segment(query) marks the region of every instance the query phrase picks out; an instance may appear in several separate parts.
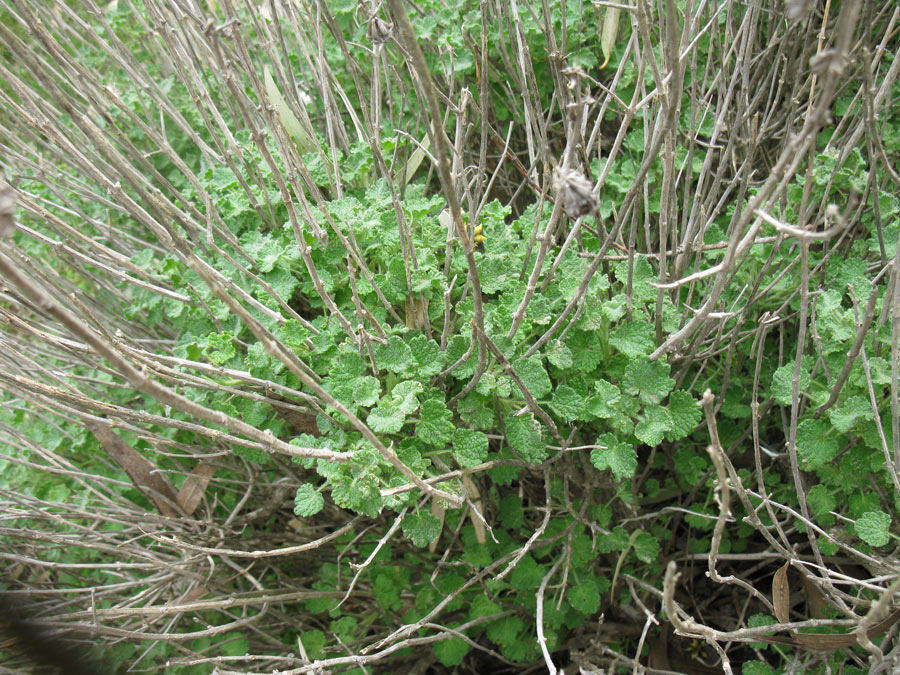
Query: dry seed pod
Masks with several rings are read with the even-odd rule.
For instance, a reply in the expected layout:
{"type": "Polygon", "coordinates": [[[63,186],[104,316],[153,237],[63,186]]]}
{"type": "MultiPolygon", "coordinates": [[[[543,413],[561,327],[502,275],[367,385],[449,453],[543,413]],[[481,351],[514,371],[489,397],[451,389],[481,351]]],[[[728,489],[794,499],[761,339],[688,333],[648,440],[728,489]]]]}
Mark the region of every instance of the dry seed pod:
{"type": "Polygon", "coordinates": [[[393,27],[392,23],[387,22],[380,17],[376,15],[370,19],[367,30],[367,36],[372,43],[376,45],[381,45],[389,41],[392,35],[392,31],[393,27]]]}
{"type": "Polygon", "coordinates": [[[597,204],[592,192],[593,185],[580,171],[564,168],[557,168],[554,177],[554,186],[559,200],[568,215],[573,218],[577,218],[589,214],[596,208],[597,204]]]}

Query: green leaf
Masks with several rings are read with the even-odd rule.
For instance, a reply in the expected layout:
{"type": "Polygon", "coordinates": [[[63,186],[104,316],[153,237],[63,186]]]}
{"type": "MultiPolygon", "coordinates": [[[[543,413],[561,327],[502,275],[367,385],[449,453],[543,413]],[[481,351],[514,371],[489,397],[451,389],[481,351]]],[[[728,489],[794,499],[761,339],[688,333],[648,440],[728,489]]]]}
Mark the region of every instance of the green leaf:
{"type": "Polygon", "coordinates": [[[625,370],[623,381],[623,387],[626,393],[639,396],[641,400],[650,403],[657,403],[670,393],[675,383],[673,379],[669,377],[670,367],[667,363],[658,360],[652,361],[645,357],[639,357],[629,363],[625,370]]]}
{"type": "Polygon", "coordinates": [[[834,496],[825,485],[819,484],[811,487],[807,494],[807,502],[809,507],[815,515],[820,517],[826,515],[836,507],[836,500],[834,496]]]}
{"type": "Polygon", "coordinates": [[[513,365],[513,369],[520,378],[531,394],[536,398],[541,398],[551,391],[551,383],[548,375],[542,364],[539,356],[534,355],[526,359],[519,359],[513,365]]]}
{"type": "Polygon", "coordinates": [[[443,367],[443,358],[445,353],[440,351],[439,345],[434,340],[430,340],[422,335],[416,335],[410,339],[409,346],[412,356],[416,364],[415,370],[417,375],[421,378],[428,378],[439,373],[443,367]]]}
{"type": "Polygon", "coordinates": [[[508,531],[512,531],[520,527],[524,524],[524,510],[521,500],[516,494],[510,493],[502,499],[498,513],[498,519],[508,531]]]}
{"type": "Polygon", "coordinates": [[[417,395],[424,391],[424,387],[421,382],[414,380],[408,380],[397,383],[391,391],[391,399],[396,405],[399,410],[405,415],[412,414],[419,406],[417,395]]]}
{"type": "Polygon", "coordinates": [[[453,453],[458,463],[463,467],[472,467],[482,463],[487,457],[489,444],[487,436],[481,432],[465,428],[457,428],[453,434],[453,453]]]}
{"type": "Polygon", "coordinates": [[[216,365],[223,365],[235,357],[236,351],[233,341],[234,335],[228,331],[220,333],[212,333],[206,336],[204,353],[210,361],[216,365]]]}
{"type": "MultiPolygon", "coordinates": [[[[655,300],[658,292],[656,288],[652,287],[648,283],[657,281],[657,276],[647,257],[643,255],[634,255],[632,274],[632,296],[635,302],[646,302],[655,300]]],[[[615,277],[624,287],[627,283],[628,277],[628,261],[624,260],[615,266],[615,277]]],[[[623,163],[616,163],[630,173],[634,169],[623,163]]]]}
{"type": "Polygon", "coordinates": [[[416,425],[416,433],[421,440],[436,447],[441,447],[450,441],[453,436],[455,428],[452,419],[453,413],[448,409],[444,401],[437,399],[428,399],[421,404],[420,411],[420,419],[416,425]]]}
{"type": "Polygon", "coordinates": [[[386,405],[380,405],[370,411],[366,421],[374,432],[392,434],[399,432],[405,422],[406,416],[399,408],[398,404],[388,404],[386,405]]]}
{"type": "Polygon", "coordinates": [[[609,343],[619,351],[630,359],[651,353],[656,345],[653,326],[649,321],[634,320],[624,325],[617,325],[610,329],[609,343]]]}
{"type": "Polygon", "coordinates": [[[387,344],[378,348],[376,355],[378,365],[382,368],[394,373],[402,373],[412,369],[414,365],[413,357],[411,349],[399,336],[393,335],[388,338],[387,344]]]}
{"type": "Polygon", "coordinates": [[[603,354],[597,333],[592,331],[571,330],[566,339],[566,343],[571,350],[573,361],[573,367],[581,372],[588,373],[594,370],[602,360],[603,354]]]}
{"type": "Polygon", "coordinates": [[[796,442],[797,452],[802,467],[806,470],[814,470],[820,468],[835,457],[839,449],[839,444],[837,439],[834,435],[829,433],[829,427],[822,419],[802,419],[798,425],[796,442]]]}
{"type": "Polygon", "coordinates": [[[617,386],[603,379],[597,379],[594,383],[595,394],[589,397],[587,404],[589,413],[597,418],[607,419],[614,416],[618,411],[616,407],[621,397],[621,392],[617,386]]]}
{"type": "Polygon", "coordinates": [[[647,406],[643,412],[643,418],[636,426],[634,432],[636,438],[647,445],[653,447],[661,443],[665,433],[673,428],[673,424],[671,416],[668,410],[660,406],[647,406]]]}
{"type": "Polygon", "coordinates": [[[313,629],[309,630],[305,630],[299,637],[308,658],[314,660],[321,658],[326,642],[326,638],[324,633],[318,629],[313,629]]]}
{"type": "Polygon", "coordinates": [[[294,514],[303,517],[311,516],[321,511],[324,506],[324,499],[321,493],[318,492],[313,485],[306,483],[297,488],[295,499],[294,514]]]}
{"type": "Polygon", "coordinates": [[[512,448],[526,461],[537,464],[543,462],[547,455],[546,450],[541,437],[541,433],[531,413],[527,413],[518,417],[510,415],[505,418],[506,434],[507,439],[512,448]]]}
{"type": "Polygon", "coordinates": [[[444,667],[454,667],[460,665],[471,647],[466,641],[459,637],[453,636],[451,638],[435,642],[433,647],[435,655],[444,667]]]}
{"type": "Polygon", "coordinates": [[[536,562],[531,555],[526,554],[519,562],[513,570],[510,576],[510,585],[519,590],[532,592],[537,590],[547,570],[536,562]]]}
{"type": "Polygon", "coordinates": [[[489,623],[486,630],[486,634],[491,640],[500,645],[515,644],[519,639],[519,633],[524,629],[525,625],[523,619],[518,616],[513,615],[500,618],[489,623]]]}
{"type": "Polygon", "coordinates": [[[573,388],[566,385],[560,385],[554,392],[549,405],[554,412],[566,421],[570,422],[579,419],[586,419],[586,404],[584,400],[573,388]]]}
{"type": "Polygon", "coordinates": [[[672,441],[682,439],[690,434],[702,419],[702,412],[695,399],[687,391],[677,390],[670,393],[668,409],[672,419],[672,428],[666,435],[667,439],[672,441]]]}
{"type": "Polygon", "coordinates": [[[753,661],[742,664],[741,675],[772,675],[773,671],[769,665],[762,661],[753,661]]]}
{"type": "Polygon", "coordinates": [[[557,368],[561,370],[566,370],[572,367],[574,363],[572,353],[568,346],[560,340],[555,340],[552,344],[551,348],[547,355],[550,363],[557,368]]]}
{"type": "Polygon", "coordinates": [[[353,400],[358,406],[369,407],[373,405],[378,401],[381,391],[381,383],[375,378],[371,376],[363,376],[354,379],[352,384],[353,396],[353,400]]]}
{"type": "MultiPolygon", "coordinates": [[[[794,363],[783,365],[774,372],[772,380],[772,394],[777,402],[782,405],[791,405],[792,401],[792,394],[794,370],[794,363]]],[[[809,388],[811,380],[810,374],[807,368],[801,367],[799,378],[799,387],[798,391],[802,393],[809,388]]]]}
{"type": "Polygon", "coordinates": [[[708,460],[692,449],[683,447],[676,452],[673,459],[676,470],[683,478],[686,484],[692,486],[696,485],[699,480],[702,473],[705,472],[708,466],[708,460]]]}
{"type": "Polygon", "coordinates": [[[599,470],[611,469],[616,480],[620,481],[633,475],[637,467],[637,458],[636,453],[632,445],[618,440],[614,435],[606,433],[597,438],[597,445],[602,446],[591,450],[591,462],[599,470]]]}
{"type": "Polygon", "coordinates": [[[422,548],[426,546],[436,539],[440,534],[442,526],[440,520],[429,512],[420,512],[418,513],[410,513],[405,516],[401,525],[404,535],[417,547],[422,548]]]}
{"type": "Polygon", "coordinates": [[[634,538],[633,547],[636,557],[641,561],[649,564],[657,561],[659,553],[659,542],[657,538],[646,532],[641,532],[634,538]]]}
{"type": "Polygon", "coordinates": [[[592,615],[599,610],[601,602],[601,595],[600,588],[597,582],[594,578],[589,577],[571,587],[566,596],[569,603],[575,610],[587,615],[592,615]]]}
{"type": "Polygon", "coordinates": [[[888,544],[890,540],[889,534],[889,530],[891,523],[891,516],[883,511],[879,510],[864,513],[856,520],[855,527],[858,537],[872,546],[879,547],[888,544]]]}
{"type": "Polygon", "coordinates": [[[859,419],[873,420],[873,416],[871,404],[868,398],[860,395],[855,395],[848,398],[841,407],[829,409],[829,419],[836,430],[842,433],[848,432],[859,419]]]}

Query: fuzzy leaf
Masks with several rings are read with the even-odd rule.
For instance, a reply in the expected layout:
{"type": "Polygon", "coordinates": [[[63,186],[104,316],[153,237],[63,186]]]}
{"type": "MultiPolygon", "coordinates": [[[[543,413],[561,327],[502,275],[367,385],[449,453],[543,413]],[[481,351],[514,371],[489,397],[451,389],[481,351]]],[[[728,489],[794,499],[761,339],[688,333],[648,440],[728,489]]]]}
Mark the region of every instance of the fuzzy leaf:
{"type": "Polygon", "coordinates": [[[534,418],[530,413],[520,416],[507,416],[506,421],[506,434],[508,442],[525,461],[537,464],[543,462],[546,457],[546,450],[541,438],[541,432],[535,426],[534,418]]]}
{"type": "Polygon", "coordinates": [[[601,603],[601,594],[599,586],[595,579],[588,577],[579,583],[575,584],[568,592],[566,596],[570,605],[576,610],[587,615],[591,615],[598,611],[601,603]]]}
{"type": "Polygon", "coordinates": [[[661,443],[665,433],[673,428],[673,424],[671,416],[667,409],[660,406],[647,406],[643,412],[643,419],[636,426],[634,432],[636,438],[647,445],[653,447],[661,443]]]}
{"type": "Polygon", "coordinates": [[[208,359],[216,365],[223,365],[235,357],[236,351],[233,341],[234,335],[230,332],[226,331],[221,333],[212,333],[206,336],[206,345],[204,352],[208,359]]]}
{"type": "Polygon", "coordinates": [[[452,422],[452,412],[446,408],[446,402],[436,399],[428,399],[421,404],[420,411],[420,419],[416,425],[416,433],[421,440],[436,447],[442,447],[452,438],[455,428],[452,422]]]}
{"type": "Polygon", "coordinates": [[[604,419],[612,417],[618,412],[616,406],[621,397],[621,392],[617,386],[603,379],[598,379],[594,383],[595,394],[590,397],[587,402],[588,410],[593,416],[604,419]]]}
{"type": "Polygon", "coordinates": [[[617,325],[610,330],[609,343],[619,351],[630,359],[651,353],[656,345],[652,324],[648,321],[635,320],[623,325],[617,325]]]}
{"type": "Polygon", "coordinates": [[[640,532],[635,539],[633,545],[636,557],[641,561],[649,564],[657,561],[659,553],[659,542],[657,538],[646,532],[640,532]]]}
{"type": "Polygon", "coordinates": [[[548,375],[542,364],[539,356],[534,355],[526,359],[519,359],[513,364],[513,368],[516,373],[521,379],[531,394],[536,398],[541,398],[551,391],[551,383],[548,375]]]}
{"type": "Polygon", "coordinates": [[[890,539],[889,534],[889,530],[891,523],[891,516],[883,511],[879,510],[864,513],[856,520],[855,527],[858,537],[870,545],[877,547],[883,546],[889,543],[890,539]]]}
{"type": "Polygon", "coordinates": [[[305,483],[296,490],[294,512],[296,516],[307,517],[311,516],[321,511],[324,506],[324,498],[321,493],[316,490],[314,486],[308,483],[305,483]]]}
{"type": "Polygon", "coordinates": [[[430,340],[421,335],[418,335],[411,338],[409,342],[409,346],[413,358],[416,364],[416,372],[419,377],[426,378],[433,376],[440,372],[443,366],[443,358],[445,353],[440,351],[438,344],[434,340],[430,340]]]}
{"type": "Polygon", "coordinates": [[[409,346],[398,336],[393,335],[388,338],[388,343],[380,348],[377,353],[378,365],[382,368],[394,373],[401,373],[412,369],[414,365],[412,352],[409,346]]]}
{"type": "Polygon", "coordinates": [[[673,379],[669,377],[670,368],[668,364],[658,360],[652,361],[645,357],[639,357],[629,363],[625,370],[623,381],[623,387],[626,393],[637,395],[644,401],[648,403],[657,403],[671,391],[675,383],[673,379]]]}
{"type": "Polygon", "coordinates": [[[476,466],[485,461],[488,453],[488,438],[482,432],[464,428],[457,428],[453,434],[453,453],[461,467],[469,467],[476,466]]]}
{"type": "Polygon", "coordinates": [[[798,424],[796,445],[798,457],[803,468],[807,470],[814,470],[823,466],[835,457],[839,449],[838,439],[833,435],[829,433],[829,427],[823,420],[805,419],[798,424]]]}
{"type": "Polygon", "coordinates": [[[568,422],[578,419],[586,419],[586,404],[583,398],[572,388],[566,385],[560,385],[554,392],[549,405],[554,412],[568,422]]]}
{"type": "Polygon", "coordinates": [[[672,429],[665,434],[668,440],[679,440],[689,435],[702,419],[702,412],[695,399],[687,392],[683,390],[677,390],[670,393],[668,409],[672,419],[672,429]]]}
{"type": "Polygon", "coordinates": [[[596,448],[591,451],[591,462],[599,470],[610,469],[616,479],[620,481],[633,475],[637,465],[637,458],[636,453],[632,445],[618,440],[614,435],[606,433],[597,438],[597,445],[605,446],[601,448],[596,448]]]}
{"type": "MultiPolygon", "coordinates": [[[[791,405],[792,399],[793,378],[794,372],[794,364],[790,363],[779,368],[774,372],[772,380],[772,393],[776,401],[782,405],[791,405]]],[[[799,387],[798,391],[802,393],[809,388],[811,380],[809,371],[805,368],[801,368],[799,378],[799,387]]]]}
{"type": "Polygon", "coordinates": [[[404,518],[401,526],[404,534],[417,547],[422,548],[426,546],[437,538],[440,534],[442,527],[440,520],[429,512],[409,513],[404,518]]]}

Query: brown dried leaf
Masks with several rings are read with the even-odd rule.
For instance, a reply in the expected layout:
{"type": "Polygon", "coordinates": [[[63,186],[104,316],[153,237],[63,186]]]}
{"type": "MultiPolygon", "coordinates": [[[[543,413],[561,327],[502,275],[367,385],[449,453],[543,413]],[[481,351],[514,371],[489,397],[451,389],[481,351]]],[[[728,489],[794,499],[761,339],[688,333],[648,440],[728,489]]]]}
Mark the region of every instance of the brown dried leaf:
{"type": "Polygon", "coordinates": [[[174,488],[165,476],[155,466],[112,431],[110,425],[86,421],[85,426],[96,437],[111,459],[125,471],[139,490],[152,500],[161,514],[168,517],[180,517],[174,506],[177,502],[174,488]]]}
{"type": "Polygon", "coordinates": [[[785,562],[776,572],[773,578],[772,591],[774,609],[777,620],[781,623],[788,623],[790,620],[790,589],[787,575],[789,567],[789,562],[785,562]]]}
{"type": "Polygon", "coordinates": [[[805,575],[801,575],[802,584],[806,595],[809,617],[813,619],[825,619],[827,617],[824,611],[828,604],[818,586],[805,575]]]}
{"type": "Polygon", "coordinates": [[[202,461],[185,480],[177,496],[177,503],[183,510],[187,516],[191,516],[196,510],[204,494],[210,479],[216,472],[216,468],[210,464],[202,461]]]}

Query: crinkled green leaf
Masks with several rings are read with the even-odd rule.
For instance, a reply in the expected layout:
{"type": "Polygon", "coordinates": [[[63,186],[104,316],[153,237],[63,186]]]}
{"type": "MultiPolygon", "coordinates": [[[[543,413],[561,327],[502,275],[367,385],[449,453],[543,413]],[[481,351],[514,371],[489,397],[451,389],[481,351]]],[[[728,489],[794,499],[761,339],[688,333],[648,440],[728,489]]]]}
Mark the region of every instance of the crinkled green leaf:
{"type": "Polygon", "coordinates": [[[672,419],[672,429],[665,434],[668,440],[679,440],[689,435],[702,419],[702,411],[696,400],[685,390],[674,390],[669,396],[669,402],[668,409],[672,419]]]}
{"type": "Polygon", "coordinates": [[[519,562],[513,570],[510,576],[510,585],[520,590],[529,592],[536,591],[547,571],[544,567],[537,563],[530,554],[526,554],[519,562]]]}
{"type": "Polygon", "coordinates": [[[554,340],[547,355],[548,360],[552,365],[561,370],[566,370],[572,367],[574,363],[572,353],[568,346],[560,340],[554,340]]]}
{"type": "Polygon", "coordinates": [[[551,383],[548,375],[542,364],[539,356],[534,355],[526,359],[518,359],[513,365],[514,370],[534,398],[541,398],[550,392],[551,388],[551,383]]]}
{"type": "Polygon", "coordinates": [[[836,508],[836,500],[834,496],[825,485],[819,484],[810,488],[807,494],[807,503],[810,509],[815,515],[820,516],[825,515],[836,508]]]}
{"type": "Polygon", "coordinates": [[[683,478],[686,483],[691,486],[695,485],[699,480],[702,473],[705,472],[708,466],[708,459],[700,454],[692,448],[682,447],[677,451],[673,457],[674,463],[676,470],[683,478]]]}
{"type": "Polygon", "coordinates": [[[879,510],[864,513],[856,520],[855,527],[858,537],[870,545],[877,547],[883,546],[889,543],[890,539],[889,534],[889,530],[891,523],[891,516],[883,511],[879,510]]]}
{"type": "Polygon", "coordinates": [[[456,635],[451,638],[435,642],[433,648],[435,655],[444,667],[453,667],[461,665],[464,658],[471,648],[468,642],[456,635]]]}
{"type": "MultiPolygon", "coordinates": [[[[647,257],[643,255],[635,255],[633,260],[632,279],[632,292],[634,301],[639,302],[656,300],[658,290],[648,284],[657,281],[657,275],[647,257]]],[[[628,280],[628,269],[629,261],[625,260],[615,265],[615,277],[625,286],[628,280]]],[[[623,169],[627,166],[623,164],[623,169]]]]}
{"type": "Polygon", "coordinates": [[[643,411],[643,417],[635,427],[634,433],[636,438],[647,445],[653,447],[661,443],[665,433],[673,428],[673,424],[671,416],[668,410],[661,406],[648,406],[643,411]]]}
{"type": "Polygon", "coordinates": [[[646,532],[641,532],[634,538],[633,547],[636,557],[643,562],[648,563],[652,563],[658,561],[659,551],[659,542],[657,538],[646,532]]]}
{"type": "MultiPolygon", "coordinates": [[[[792,395],[794,368],[794,364],[790,363],[779,368],[774,372],[772,380],[772,393],[776,401],[782,405],[791,405],[792,401],[792,395]]],[[[808,389],[811,381],[810,374],[807,368],[801,367],[799,378],[799,387],[798,391],[802,393],[808,389]]]]}
{"type": "Polygon", "coordinates": [[[381,384],[376,378],[369,376],[363,376],[354,379],[352,385],[353,399],[356,404],[360,406],[367,407],[374,405],[378,400],[381,392],[381,384]]]}
{"type": "Polygon", "coordinates": [[[566,421],[570,422],[579,419],[586,419],[586,401],[573,388],[566,385],[560,385],[554,392],[549,405],[552,410],[566,421]]]}
{"type": "Polygon", "coordinates": [[[602,348],[597,335],[595,331],[570,330],[566,338],[566,343],[572,354],[574,369],[586,373],[593,371],[600,363],[603,357],[602,348]]]}
{"type": "Polygon", "coordinates": [[[486,631],[487,636],[496,643],[501,645],[514,644],[519,640],[519,633],[524,629],[525,625],[524,620],[520,617],[515,615],[511,615],[489,622],[486,631]]]}
{"type": "Polygon", "coordinates": [[[617,481],[632,477],[637,466],[637,455],[632,445],[619,440],[611,434],[606,433],[597,438],[597,445],[602,446],[591,450],[591,462],[599,470],[610,469],[617,481]]]}
{"type": "Polygon", "coordinates": [[[391,399],[402,414],[407,415],[415,411],[419,406],[417,395],[424,391],[424,387],[421,382],[414,380],[408,380],[397,383],[391,391],[391,399]]]}
{"type": "Polygon", "coordinates": [[[798,425],[796,445],[801,467],[807,470],[814,470],[820,468],[835,457],[839,449],[839,444],[835,435],[830,433],[829,426],[822,419],[802,419],[798,425]]]}
{"type": "Polygon", "coordinates": [[[316,490],[314,486],[308,483],[304,483],[297,489],[295,497],[294,514],[303,517],[310,517],[321,511],[324,506],[324,498],[321,493],[316,490]]]}
{"type": "Polygon", "coordinates": [[[393,434],[399,432],[404,423],[406,416],[395,403],[386,405],[380,405],[370,411],[366,421],[373,431],[377,433],[384,433],[393,434]]]}
{"type": "Polygon", "coordinates": [[[829,419],[836,430],[842,433],[848,432],[859,419],[873,420],[873,416],[871,404],[868,398],[860,395],[855,395],[850,397],[838,408],[833,408],[828,411],[829,419]]]}
{"type": "Polygon", "coordinates": [[[388,338],[387,344],[380,347],[376,353],[378,366],[394,373],[400,373],[412,370],[415,365],[410,347],[399,336],[393,335],[388,338]]]}
{"type": "Polygon", "coordinates": [[[442,525],[439,519],[435,516],[428,512],[420,512],[416,513],[410,513],[405,516],[401,525],[403,533],[416,546],[420,548],[424,547],[436,539],[440,534],[442,525]]]}
{"type": "Polygon", "coordinates": [[[533,415],[529,413],[517,417],[510,415],[505,420],[507,440],[515,451],[526,461],[538,464],[543,462],[547,455],[545,446],[542,441],[540,429],[536,427],[533,415]]]}
{"type": "Polygon", "coordinates": [[[653,325],[648,321],[634,320],[626,324],[618,324],[610,328],[609,343],[620,352],[629,358],[650,354],[656,346],[653,325]]]}
{"type": "Polygon", "coordinates": [[[657,403],[670,393],[675,383],[673,379],[669,377],[670,368],[669,364],[659,360],[652,361],[645,357],[638,357],[631,361],[626,368],[623,380],[623,388],[625,392],[634,395],[638,395],[640,399],[648,403],[657,403]]]}
{"type": "Polygon", "coordinates": [[[422,335],[416,335],[410,339],[409,346],[412,356],[416,364],[415,369],[418,376],[424,378],[428,378],[439,373],[443,366],[443,359],[445,353],[440,351],[439,345],[433,340],[428,339],[422,335]]]}
{"type": "Polygon", "coordinates": [[[487,457],[489,445],[488,438],[482,432],[464,428],[457,428],[453,434],[453,453],[461,467],[472,467],[482,463],[487,457]]]}
{"type": "Polygon", "coordinates": [[[601,378],[594,381],[594,388],[596,393],[588,398],[587,404],[590,414],[601,419],[607,419],[613,416],[618,412],[616,407],[621,397],[621,392],[617,386],[601,378]]]}
{"type": "Polygon", "coordinates": [[[594,578],[589,577],[573,585],[568,591],[566,597],[569,603],[573,608],[582,613],[588,615],[592,615],[598,611],[601,603],[601,594],[599,586],[597,582],[594,578]]]}
{"type": "Polygon", "coordinates": [[[446,403],[438,399],[428,399],[421,404],[420,411],[420,419],[416,425],[416,434],[423,441],[431,445],[439,447],[443,446],[450,441],[453,435],[455,428],[452,422],[452,411],[446,408],[446,403]]]}
{"type": "Polygon", "coordinates": [[[236,349],[233,342],[234,336],[231,332],[226,331],[221,333],[212,333],[206,336],[204,353],[211,362],[217,365],[223,365],[235,357],[236,353],[236,349]]]}

